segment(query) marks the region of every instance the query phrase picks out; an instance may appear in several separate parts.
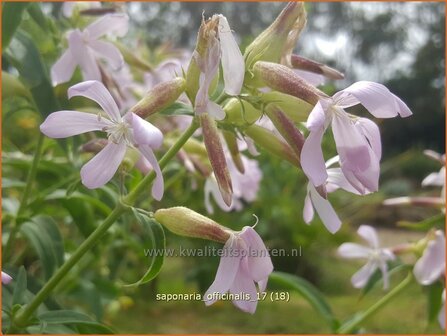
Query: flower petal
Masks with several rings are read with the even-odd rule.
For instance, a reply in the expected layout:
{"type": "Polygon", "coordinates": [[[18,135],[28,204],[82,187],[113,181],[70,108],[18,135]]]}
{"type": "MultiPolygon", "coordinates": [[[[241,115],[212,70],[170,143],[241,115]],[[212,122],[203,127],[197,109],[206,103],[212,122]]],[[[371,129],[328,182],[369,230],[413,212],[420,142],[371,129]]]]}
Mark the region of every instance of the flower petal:
{"type": "Polygon", "coordinates": [[[215,279],[214,281],[204,295],[204,300],[206,305],[210,305],[214,303],[217,299],[215,295],[212,294],[216,293],[223,294],[227,292],[233,284],[240,264],[240,258],[234,250],[236,247],[236,242],[237,238],[232,234],[225,244],[223,248],[223,253],[217,270],[215,279]]]}
{"type": "Polygon", "coordinates": [[[96,81],[87,81],[79,83],[73,86],[68,89],[68,97],[71,98],[75,96],[82,96],[92,100],[99,104],[100,106],[107,114],[112,120],[117,122],[121,121],[121,117],[116,103],[111,95],[104,85],[100,82],[96,81]]]}
{"type": "Polygon", "coordinates": [[[208,213],[213,214],[214,212],[210,199],[210,195],[213,195],[214,199],[217,204],[223,211],[228,212],[232,210],[234,206],[233,201],[230,207],[224,201],[221,194],[216,180],[213,172],[206,180],[204,188],[205,198],[205,205],[208,213]]]}
{"type": "Polygon", "coordinates": [[[258,282],[257,281],[259,292],[261,292],[261,293],[265,291],[268,283],[268,278],[262,280],[258,282]]]}
{"type": "Polygon", "coordinates": [[[82,35],[79,30],[74,30],[68,35],[69,49],[74,59],[79,65],[81,69],[83,76],[84,80],[101,80],[101,74],[98,66],[94,57],[89,49],[86,45],[82,35]]]}
{"type": "Polygon", "coordinates": [[[152,195],[158,202],[162,199],[164,191],[164,182],[162,172],[157,160],[154,154],[150,145],[143,144],[145,145],[139,145],[138,149],[144,157],[148,160],[152,167],[156,175],[152,188],[152,195]]]}
{"type": "Polygon", "coordinates": [[[257,303],[257,293],[255,284],[248,273],[243,267],[239,267],[235,278],[229,290],[231,294],[242,296],[242,300],[233,300],[233,304],[243,311],[252,314],[256,311],[257,303]]]}
{"type": "Polygon", "coordinates": [[[143,119],[134,113],[127,113],[125,117],[132,126],[133,130],[134,140],[137,145],[149,145],[153,149],[157,149],[161,147],[163,140],[163,135],[161,131],[156,127],[147,121],[143,119]]]}
{"type": "Polygon", "coordinates": [[[342,168],[331,168],[327,170],[328,176],[326,188],[328,193],[333,192],[339,188],[341,188],[345,190],[354,194],[361,195],[361,194],[357,189],[352,186],[343,173],[341,169],[342,168]]]}
{"type": "Polygon", "coordinates": [[[430,241],[427,246],[423,253],[422,257],[417,261],[414,267],[413,272],[418,282],[423,285],[429,285],[436,281],[445,271],[445,239],[443,231],[437,230],[436,233],[436,238],[430,241]]]}
{"type": "Polygon", "coordinates": [[[343,243],[338,249],[337,251],[339,255],[343,258],[351,259],[364,258],[368,258],[371,252],[371,249],[361,245],[354,243],[343,243]]]}
{"type": "Polygon", "coordinates": [[[389,281],[388,266],[386,261],[382,260],[379,263],[379,267],[381,271],[383,280],[383,289],[386,290],[389,288],[389,281]]]}
{"type": "Polygon", "coordinates": [[[446,293],[445,288],[442,294],[442,306],[438,315],[438,320],[441,327],[441,328],[445,330],[445,319],[446,315],[445,310],[445,305],[446,293]]]}
{"type": "Polygon", "coordinates": [[[41,132],[47,136],[53,138],[64,138],[92,131],[102,130],[103,128],[112,124],[108,119],[98,117],[98,115],[84,112],[72,111],[59,111],[50,114],[40,126],[41,132]]]}
{"type": "Polygon", "coordinates": [[[70,50],[66,50],[58,60],[51,68],[51,76],[53,87],[59,84],[64,83],[70,80],[76,68],[77,64],[75,60],[72,55],[70,50]]]}
{"type": "Polygon", "coordinates": [[[327,119],[326,113],[324,109],[324,103],[320,99],[310,113],[306,122],[306,128],[310,130],[311,131],[315,131],[321,129],[319,128],[324,128],[328,118],[327,119]]]}
{"type": "Polygon", "coordinates": [[[301,154],[300,159],[301,164],[303,171],[309,179],[314,186],[319,186],[325,183],[328,177],[326,170],[325,163],[321,146],[321,143],[324,132],[324,128],[320,128],[310,132],[304,143],[301,154]]]}
{"type": "Polygon", "coordinates": [[[8,273],[2,272],[1,273],[1,280],[2,284],[8,284],[12,281],[12,277],[7,274],[8,273]]]}
{"type": "Polygon", "coordinates": [[[244,240],[247,245],[249,250],[248,259],[248,270],[251,277],[256,283],[268,277],[273,270],[273,265],[270,258],[268,251],[264,243],[256,231],[251,227],[247,226],[243,228],[242,232],[239,236],[244,240]]]}
{"type": "Polygon", "coordinates": [[[356,288],[363,288],[367,283],[369,279],[376,270],[378,265],[374,262],[368,262],[368,263],[364,265],[361,269],[352,276],[351,281],[352,285],[356,288]]]}
{"type": "Polygon", "coordinates": [[[216,103],[210,100],[208,100],[207,105],[207,111],[213,118],[217,120],[221,120],[225,119],[226,115],[226,114],[222,107],[216,103]]]}
{"type": "Polygon", "coordinates": [[[88,34],[89,40],[95,40],[104,35],[109,34],[113,34],[119,37],[121,37],[127,34],[129,23],[129,17],[125,14],[108,14],[101,17],[89,25],[85,30],[88,34]]]}
{"type": "Polygon", "coordinates": [[[105,148],[103,149],[87,163],[82,168],[80,172],[82,182],[87,188],[92,189],[98,188],[104,185],[113,177],[124,157],[127,148],[126,144],[123,142],[118,144],[112,143],[107,144],[105,148]]]}
{"type": "Polygon", "coordinates": [[[341,221],[329,202],[329,201],[321,197],[313,185],[309,184],[309,193],[314,207],[319,216],[323,223],[330,232],[334,233],[338,231],[341,225],[341,221]]]}
{"type": "Polygon", "coordinates": [[[379,239],[376,230],[372,227],[368,225],[361,225],[358,229],[357,231],[358,235],[368,243],[372,248],[377,249],[379,248],[379,239]]]}
{"type": "Polygon", "coordinates": [[[399,115],[402,117],[407,117],[413,114],[402,100],[393,94],[383,85],[378,83],[366,81],[358,81],[334,96],[339,106],[345,107],[352,106],[353,101],[352,96],[356,99],[373,115],[378,118],[390,118],[399,115]]]}
{"type": "Polygon", "coordinates": [[[445,167],[442,167],[440,171],[432,173],[425,177],[421,185],[425,187],[426,186],[444,186],[445,184],[445,167]]]}
{"type": "Polygon", "coordinates": [[[364,135],[368,141],[377,158],[380,160],[382,154],[381,137],[379,127],[372,121],[366,118],[360,118],[356,120],[355,126],[359,129],[360,133],[364,135]]]}
{"type": "Polygon", "coordinates": [[[244,59],[232,33],[227,20],[223,15],[219,15],[219,37],[221,48],[221,60],[225,86],[225,92],[230,95],[239,95],[243,84],[245,71],[245,64],[244,59]]]}
{"type": "Polygon", "coordinates": [[[106,59],[114,70],[118,70],[124,65],[124,61],[123,57],[121,53],[117,47],[110,43],[97,40],[89,42],[90,48],[96,52],[97,56],[106,59]]]}

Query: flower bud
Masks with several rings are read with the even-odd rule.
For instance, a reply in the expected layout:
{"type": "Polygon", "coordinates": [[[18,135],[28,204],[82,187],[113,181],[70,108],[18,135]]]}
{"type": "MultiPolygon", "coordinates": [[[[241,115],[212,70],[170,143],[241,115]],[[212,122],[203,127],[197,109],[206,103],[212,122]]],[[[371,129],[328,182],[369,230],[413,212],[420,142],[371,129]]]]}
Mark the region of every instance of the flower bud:
{"type": "Polygon", "coordinates": [[[284,138],[295,153],[299,158],[301,155],[301,151],[305,141],[305,139],[303,135],[297,128],[289,118],[274,104],[270,104],[265,110],[268,117],[272,121],[276,128],[279,132],[284,138]]]}
{"type": "Polygon", "coordinates": [[[240,154],[238,146],[237,139],[234,133],[227,131],[223,130],[222,133],[223,135],[228,148],[232,159],[234,164],[238,170],[241,174],[244,174],[245,170],[241,155],[240,154]]]}
{"type": "Polygon", "coordinates": [[[224,243],[230,238],[231,230],[200,214],[186,207],[173,207],[166,209],[160,209],[156,211],[154,215],[155,219],[169,230],[177,235],[189,237],[205,239],[214,241],[224,243]]]}
{"type": "Polygon", "coordinates": [[[137,56],[135,52],[131,51],[131,49],[127,46],[126,46],[119,42],[115,41],[114,44],[119,50],[123,56],[124,61],[131,66],[147,72],[153,71],[153,67],[149,64],[137,56]]]}
{"type": "Polygon", "coordinates": [[[262,115],[262,112],[252,106],[249,102],[235,98],[232,98],[227,102],[223,108],[226,114],[226,116],[223,122],[232,124],[235,126],[243,126],[250,125],[257,121],[262,115]]]}
{"type": "Polygon", "coordinates": [[[269,92],[261,94],[261,100],[265,105],[272,103],[282,110],[294,123],[298,123],[306,121],[309,115],[313,108],[312,105],[303,100],[290,95],[275,91],[271,91],[269,92]]]}
{"type": "Polygon", "coordinates": [[[320,97],[328,97],[326,94],[309,84],[300,77],[291,69],[283,65],[267,62],[256,62],[253,69],[254,70],[255,80],[260,82],[262,85],[270,87],[274,90],[294,96],[303,100],[313,105],[317,103],[320,97]]]}
{"type": "Polygon", "coordinates": [[[300,32],[304,28],[306,21],[306,14],[303,2],[289,2],[272,24],[265,30],[246,48],[245,53],[246,68],[250,71],[257,61],[266,61],[278,63],[286,54],[294,48],[300,32]]]}
{"type": "Polygon", "coordinates": [[[253,139],[255,143],[274,155],[286,160],[295,166],[300,168],[299,158],[290,147],[289,145],[278,138],[278,137],[268,130],[262,127],[255,125],[251,125],[245,129],[244,133],[252,139],[253,139]]]}
{"type": "Polygon", "coordinates": [[[155,113],[160,111],[167,107],[176,101],[179,97],[184,91],[186,82],[184,78],[178,77],[173,79],[159,84],[154,87],[146,94],[144,98],[140,100],[137,104],[129,110],[144,119],[155,113]]]}
{"type": "Polygon", "coordinates": [[[335,80],[344,79],[344,74],[335,69],[321,63],[316,62],[312,60],[293,54],[291,57],[291,66],[296,69],[298,69],[323,75],[328,78],[335,80]]]}
{"type": "Polygon", "coordinates": [[[188,157],[193,164],[195,169],[197,169],[199,173],[203,175],[204,177],[208,177],[212,172],[212,168],[208,159],[208,155],[205,147],[203,143],[193,138],[189,138],[183,147],[183,150],[187,153],[188,157]]]}
{"type": "Polygon", "coordinates": [[[226,160],[215,121],[208,113],[204,113],[199,116],[201,124],[203,136],[208,156],[224,202],[229,206],[231,206],[233,189],[232,188],[232,184],[226,160]]]}

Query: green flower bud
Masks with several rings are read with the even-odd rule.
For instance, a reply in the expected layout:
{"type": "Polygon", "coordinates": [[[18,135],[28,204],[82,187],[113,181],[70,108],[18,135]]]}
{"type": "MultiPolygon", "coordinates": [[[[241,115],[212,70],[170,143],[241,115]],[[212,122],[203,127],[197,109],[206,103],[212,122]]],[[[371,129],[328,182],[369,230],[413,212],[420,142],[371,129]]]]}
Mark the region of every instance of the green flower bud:
{"type": "Polygon", "coordinates": [[[169,230],[174,233],[181,236],[205,239],[214,241],[224,243],[230,238],[231,230],[200,214],[186,207],[173,207],[166,209],[160,209],[155,212],[154,216],[157,221],[169,230]]]}
{"type": "Polygon", "coordinates": [[[267,105],[271,103],[275,104],[278,107],[295,123],[298,123],[306,121],[308,117],[314,106],[299,98],[290,95],[275,91],[264,93],[261,94],[261,102],[267,105]]]}
{"type": "Polygon", "coordinates": [[[186,82],[184,78],[178,77],[173,79],[166,82],[161,83],[152,88],[139,102],[130,109],[130,111],[138,115],[144,119],[155,113],[160,111],[167,107],[176,101],[179,97],[184,91],[186,82]]]}
{"type": "Polygon", "coordinates": [[[262,115],[262,112],[253,107],[251,104],[246,101],[237,99],[238,98],[232,98],[227,102],[223,108],[226,114],[226,116],[223,122],[232,124],[236,126],[241,126],[250,125],[257,121],[262,115]]]}

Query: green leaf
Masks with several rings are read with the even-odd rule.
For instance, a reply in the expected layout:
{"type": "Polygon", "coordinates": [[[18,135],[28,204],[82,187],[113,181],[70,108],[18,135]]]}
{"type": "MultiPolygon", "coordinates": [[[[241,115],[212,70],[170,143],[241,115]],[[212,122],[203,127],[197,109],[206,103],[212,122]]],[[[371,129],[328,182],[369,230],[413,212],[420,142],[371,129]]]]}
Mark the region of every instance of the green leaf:
{"type": "Polygon", "coordinates": [[[150,246],[144,246],[145,249],[150,249],[155,250],[157,254],[152,257],[151,262],[146,272],[141,279],[134,283],[125,286],[138,286],[142,284],[146,283],[150,281],[156,277],[160,271],[164,261],[164,253],[166,245],[165,236],[163,228],[160,223],[144,214],[140,213],[137,209],[133,208],[132,210],[134,215],[144,230],[144,234],[148,236],[150,246]]]}
{"type": "Polygon", "coordinates": [[[296,291],[307,300],[328,324],[332,331],[335,331],[338,327],[338,321],[336,320],[330,307],[320,291],[308,281],[300,277],[282,272],[273,272],[269,278],[269,284],[274,286],[276,288],[296,291]]]}
{"type": "Polygon", "coordinates": [[[62,264],[64,251],[63,246],[62,237],[56,224],[49,216],[38,216],[31,221],[23,223],[20,228],[21,232],[30,243],[30,244],[36,252],[40,260],[45,278],[49,279],[55,270],[62,264]]]}
{"type": "Polygon", "coordinates": [[[13,97],[21,97],[25,98],[29,101],[32,101],[32,97],[30,92],[17,77],[10,74],[2,70],[2,99],[6,100],[13,97]]]}
{"type": "Polygon", "coordinates": [[[5,50],[10,43],[15,33],[21,22],[23,13],[29,5],[29,2],[8,2],[2,5],[2,49],[5,50]]]}
{"type": "Polygon", "coordinates": [[[189,115],[193,116],[194,112],[191,106],[179,102],[175,102],[168,107],[161,111],[160,113],[164,115],[189,115]]]}
{"type": "Polygon", "coordinates": [[[433,322],[437,317],[441,308],[442,304],[442,294],[444,287],[439,280],[426,288],[427,298],[427,315],[429,323],[433,322]]]}
{"type": "Polygon", "coordinates": [[[19,30],[14,37],[5,53],[8,59],[11,63],[18,71],[23,81],[30,90],[39,111],[44,118],[49,114],[60,109],[47,73],[47,70],[42,60],[39,52],[33,40],[25,33],[19,30]]]}
{"type": "Polygon", "coordinates": [[[20,268],[16,279],[14,279],[14,285],[15,283],[12,299],[12,305],[21,304],[25,303],[24,302],[24,297],[26,293],[27,289],[27,277],[25,268],[22,265],[20,268]]]}
{"type": "Polygon", "coordinates": [[[39,3],[33,2],[28,6],[27,10],[31,17],[38,25],[41,28],[46,32],[49,30],[48,23],[47,19],[42,11],[41,6],[39,3]]]}
{"type": "Polygon", "coordinates": [[[112,210],[111,208],[97,198],[84,194],[80,192],[73,192],[68,198],[66,190],[59,189],[50,194],[45,197],[45,200],[65,200],[69,201],[75,199],[81,200],[90,204],[100,210],[103,214],[107,216],[112,210]]]}

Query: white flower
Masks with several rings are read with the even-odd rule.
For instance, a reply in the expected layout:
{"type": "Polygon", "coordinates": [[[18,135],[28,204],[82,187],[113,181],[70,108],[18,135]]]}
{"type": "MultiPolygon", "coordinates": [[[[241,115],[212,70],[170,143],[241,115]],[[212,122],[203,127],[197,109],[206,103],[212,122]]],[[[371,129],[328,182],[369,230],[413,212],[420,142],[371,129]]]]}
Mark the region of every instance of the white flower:
{"type": "Polygon", "coordinates": [[[445,272],[445,239],[444,232],[440,230],[435,232],[435,238],[429,241],[420,259],[416,263],[413,270],[416,279],[420,284],[425,285],[429,285],[433,283],[441,277],[445,272]]]}
{"type": "Polygon", "coordinates": [[[369,248],[355,243],[345,243],[340,246],[337,253],[342,257],[351,259],[358,258],[367,260],[367,263],[356,273],[352,276],[351,281],[355,288],[363,288],[368,282],[370,278],[377,269],[381,270],[383,278],[384,289],[387,289],[389,285],[387,260],[388,261],[396,259],[394,255],[389,249],[380,247],[378,237],[376,231],[373,227],[366,225],[361,225],[357,232],[368,244],[369,248]]]}

